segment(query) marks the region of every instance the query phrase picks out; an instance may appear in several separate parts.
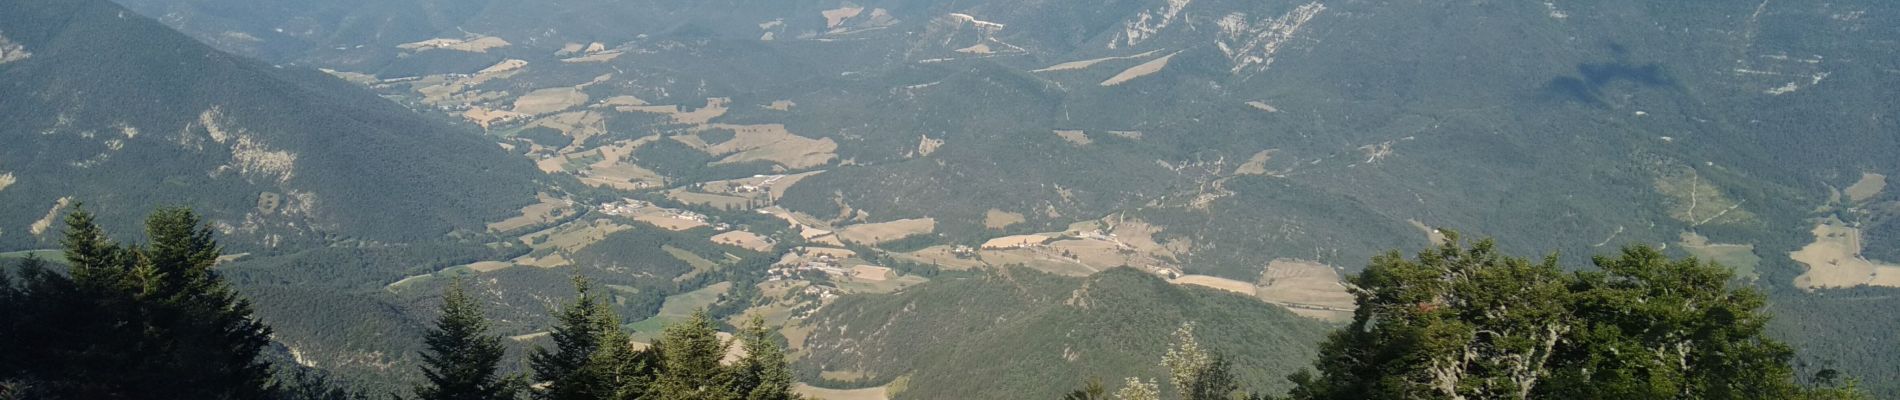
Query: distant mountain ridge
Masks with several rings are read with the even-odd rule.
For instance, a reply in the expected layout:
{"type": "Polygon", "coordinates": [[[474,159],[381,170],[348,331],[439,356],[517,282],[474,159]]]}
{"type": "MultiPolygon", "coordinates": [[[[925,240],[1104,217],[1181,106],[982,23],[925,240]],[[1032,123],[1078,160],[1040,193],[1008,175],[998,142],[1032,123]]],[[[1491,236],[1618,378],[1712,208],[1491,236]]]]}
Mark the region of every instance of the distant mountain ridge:
{"type": "Polygon", "coordinates": [[[220,52],[111,2],[99,0],[3,0],[0,5],[0,59],[0,115],[0,180],[0,204],[0,246],[37,247],[54,243],[59,212],[82,201],[111,223],[127,224],[157,205],[192,205],[240,247],[349,240],[372,243],[439,239],[454,230],[481,232],[482,224],[533,201],[537,173],[526,163],[467,130],[421,116],[359,88],[314,70],[277,67],[220,52]]]}

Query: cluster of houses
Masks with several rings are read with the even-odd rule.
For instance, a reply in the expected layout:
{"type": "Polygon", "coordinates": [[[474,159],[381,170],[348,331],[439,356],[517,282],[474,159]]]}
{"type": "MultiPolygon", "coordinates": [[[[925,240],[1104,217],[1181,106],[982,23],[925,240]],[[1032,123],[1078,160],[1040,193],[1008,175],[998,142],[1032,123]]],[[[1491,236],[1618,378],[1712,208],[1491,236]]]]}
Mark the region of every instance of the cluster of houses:
{"type": "Polygon", "coordinates": [[[652,207],[653,203],[632,199],[624,199],[620,202],[604,203],[599,206],[600,211],[608,215],[621,216],[628,216],[633,214],[644,208],[652,207]]]}
{"type": "Polygon", "coordinates": [[[820,272],[831,276],[879,281],[895,278],[895,273],[891,268],[872,265],[859,265],[846,267],[842,263],[843,259],[838,258],[830,254],[820,253],[807,258],[801,258],[775,265],[768,270],[768,281],[797,279],[799,275],[808,272],[820,272]]]}

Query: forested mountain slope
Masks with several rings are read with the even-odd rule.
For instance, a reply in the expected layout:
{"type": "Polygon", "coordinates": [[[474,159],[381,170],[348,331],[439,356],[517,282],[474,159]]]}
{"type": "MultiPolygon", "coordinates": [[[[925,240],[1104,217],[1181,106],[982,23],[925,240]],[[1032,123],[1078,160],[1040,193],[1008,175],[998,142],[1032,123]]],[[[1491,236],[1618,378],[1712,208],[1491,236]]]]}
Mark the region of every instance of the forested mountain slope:
{"type": "Polygon", "coordinates": [[[0,33],[8,59],[0,68],[0,161],[0,239],[8,247],[46,247],[57,237],[56,214],[81,202],[115,224],[132,221],[155,204],[193,205],[207,214],[214,225],[241,247],[359,240],[369,242],[435,240],[456,229],[479,231],[482,224],[533,201],[536,174],[529,165],[469,131],[416,114],[370,92],[314,70],[277,67],[217,51],[152,20],[107,1],[8,0],[0,3],[0,33]]]}

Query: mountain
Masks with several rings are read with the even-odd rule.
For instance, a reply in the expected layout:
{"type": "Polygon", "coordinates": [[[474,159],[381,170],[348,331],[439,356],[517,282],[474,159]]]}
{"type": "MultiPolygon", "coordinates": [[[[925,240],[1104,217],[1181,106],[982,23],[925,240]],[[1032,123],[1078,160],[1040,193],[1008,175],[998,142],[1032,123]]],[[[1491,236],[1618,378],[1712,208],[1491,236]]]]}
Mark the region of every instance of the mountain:
{"type": "MultiPolygon", "coordinates": [[[[1900,172],[1900,100],[1890,94],[1900,83],[1900,7],[1882,1],[1780,2],[1231,0],[943,1],[926,0],[514,1],[357,1],[121,0],[124,4],[220,48],[283,64],[323,68],[432,117],[469,121],[545,173],[591,186],[554,194],[541,205],[576,212],[501,234],[509,244],[471,273],[460,259],[346,277],[370,287],[425,273],[480,274],[508,298],[550,296],[564,273],[637,278],[629,318],[654,316],[654,296],[695,294],[707,265],[819,266],[783,278],[866,297],[810,298],[786,322],[826,330],[858,325],[832,306],[916,298],[920,312],[951,313],[953,300],[917,295],[948,282],[929,281],[933,271],[1033,269],[1078,278],[1128,265],[1185,284],[1209,282],[1294,307],[1331,307],[1345,290],[1333,283],[1387,249],[1417,249],[1442,237],[1441,228],[1503,238],[1514,254],[1557,253],[1567,266],[1629,244],[1724,262],[1803,322],[1775,327],[1814,369],[1836,366],[1850,375],[1892,377],[1892,354],[1864,339],[1885,332],[1868,311],[1893,306],[1900,251],[1900,191],[1885,190],[1886,176],[1900,172]],[[839,275],[860,266],[893,268],[891,280],[839,275]],[[721,252],[679,244],[687,242],[756,250],[721,260],[721,252]]],[[[853,360],[854,354],[814,352],[802,363],[851,361],[882,381],[908,369],[853,360]]],[[[919,318],[914,329],[947,329],[959,323],[919,318]]],[[[1900,387],[1868,379],[1890,398],[1900,387]]],[[[750,306],[738,294],[714,303],[750,306]]],[[[918,355],[893,344],[875,350],[918,355]]]]}
{"type": "Polygon", "coordinates": [[[336,242],[379,243],[439,240],[452,231],[482,232],[482,225],[533,201],[538,172],[472,131],[414,113],[357,86],[315,70],[275,66],[214,50],[153,20],[106,1],[9,0],[0,4],[0,47],[8,48],[0,72],[0,136],[9,145],[0,150],[0,202],[13,205],[0,213],[0,243],[8,247],[45,247],[56,242],[60,211],[83,203],[123,232],[155,205],[192,205],[240,248],[287,248],[336,242]]]}

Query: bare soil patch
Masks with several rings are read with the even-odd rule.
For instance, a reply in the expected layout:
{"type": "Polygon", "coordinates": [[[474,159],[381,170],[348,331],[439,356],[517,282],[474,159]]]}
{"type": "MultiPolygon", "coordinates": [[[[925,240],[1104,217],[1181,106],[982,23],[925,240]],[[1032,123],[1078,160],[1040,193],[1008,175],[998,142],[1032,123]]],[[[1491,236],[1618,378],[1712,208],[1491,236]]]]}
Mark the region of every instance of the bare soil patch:
{"type": "Polygon", "coordinates": [[[532,115],[540,115],[558,112],[586,104],[589,98],[587,94],[576,87],[560,87],[535,90],[516,99],[513,104],[513,112],[532,115]]]}
{"type": "Polygon", "coordinates": [[[1079,130],[1055,130],[1054,133],[1072,145],[1077,146],[1084,146],[1092,143],[1092,139],[1083,131],[1079,130]]]}

